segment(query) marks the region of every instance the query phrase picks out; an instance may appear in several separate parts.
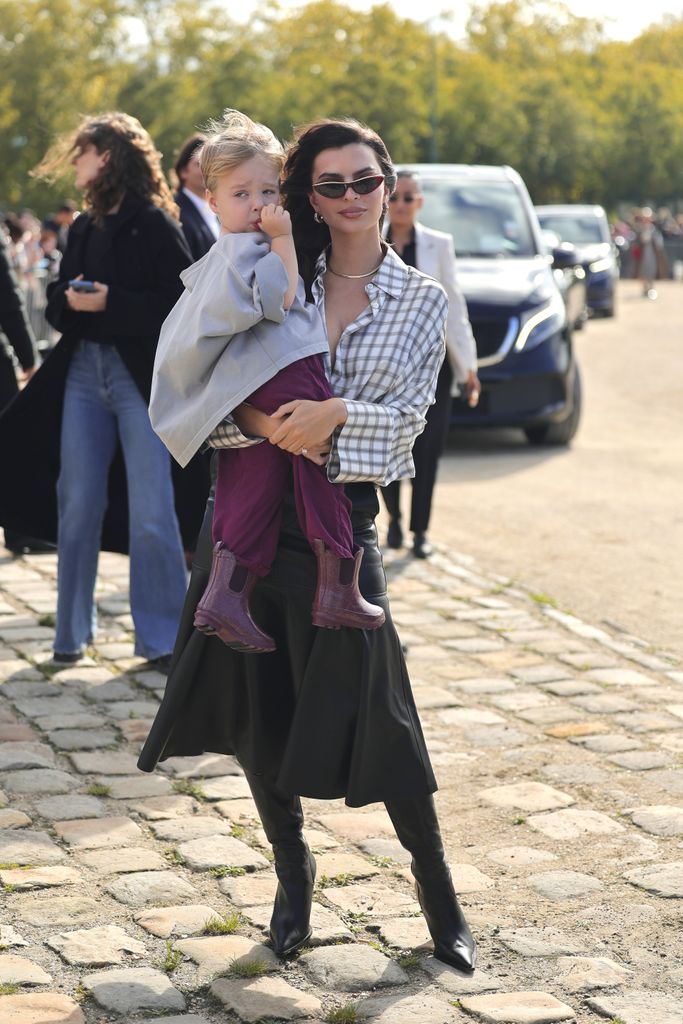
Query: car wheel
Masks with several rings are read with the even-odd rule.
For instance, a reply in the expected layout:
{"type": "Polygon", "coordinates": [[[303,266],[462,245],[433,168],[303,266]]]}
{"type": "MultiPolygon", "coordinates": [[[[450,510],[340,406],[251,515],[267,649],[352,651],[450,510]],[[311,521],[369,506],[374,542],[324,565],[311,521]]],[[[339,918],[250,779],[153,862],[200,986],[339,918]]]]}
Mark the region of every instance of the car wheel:
{"type": "Polygon", "coordinates": [[[531,444],[537,445],[560,446],[568,445],[577,432],[581,415],[582,394],[580,374],[577,365],[575,372],[573,390],[573,405],[571,414],[563,421],[525,429],[526,437],[531,444]]]}

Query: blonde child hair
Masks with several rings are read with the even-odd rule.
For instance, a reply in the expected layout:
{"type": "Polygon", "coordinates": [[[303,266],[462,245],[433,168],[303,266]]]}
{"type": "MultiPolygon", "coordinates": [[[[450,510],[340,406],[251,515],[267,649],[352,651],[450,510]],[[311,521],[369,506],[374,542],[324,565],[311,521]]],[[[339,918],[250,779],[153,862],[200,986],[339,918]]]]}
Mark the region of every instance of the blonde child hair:
{"type": "Polygon", "coordinates": [[[220,177],[256,156],[262,156],[273,163],[279,178],[285,161],[284,148],[274,134],[267,126],[253,121],[246,115],[236,109],[226,108],[221,120],[212,120],[204,128],[207,138],[199,153],[198,157],[206,188],[213,192],[220,177]]]}

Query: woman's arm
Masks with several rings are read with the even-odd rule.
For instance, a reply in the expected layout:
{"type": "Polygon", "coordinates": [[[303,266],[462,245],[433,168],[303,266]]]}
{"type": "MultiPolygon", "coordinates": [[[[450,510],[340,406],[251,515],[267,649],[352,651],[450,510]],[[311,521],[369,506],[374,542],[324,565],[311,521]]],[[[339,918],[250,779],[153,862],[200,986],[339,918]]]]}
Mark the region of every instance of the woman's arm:
{"type": "MultiPolygon", "coordinates": [[[[261,443],[266,439],[272,440],[273,434],[282,426],[282,420],[273,418],[244,402],[236,408],[233,413],[218,425],[206,441],[207,445],[212,448],[223,448],[246,447],[261,443]]],[[[294,454],[302,454],[318,465],[325,465],[330,451],[332,437],[326,436],[322,442],[316,445],[311,444],[303,454],[299,448],[294,454]]],[[[314,406],[319,403],[309,403],[314,406]]]]}

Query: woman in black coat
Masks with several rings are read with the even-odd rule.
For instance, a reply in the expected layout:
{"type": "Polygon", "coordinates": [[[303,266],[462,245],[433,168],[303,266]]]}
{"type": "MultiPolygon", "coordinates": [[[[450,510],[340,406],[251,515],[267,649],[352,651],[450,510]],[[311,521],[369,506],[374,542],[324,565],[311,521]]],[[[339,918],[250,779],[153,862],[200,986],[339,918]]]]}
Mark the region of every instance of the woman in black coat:
{"type": "Polygon", "coordinates": [[[128,500],[131,610],[136,630],[136,653],[155,663],[171,652],[186,586],[183,547],[175,513],[170,458],[150,426],[147,411],[154,356],[160,326],[182,290],[178,274],[191,262],[177,219],[177,211],[160,168],[160,155],[137,119],[116,112],[86,119],[72,136],[49,152],[37,173],[49,176],[69,161],[76,169],[76,186],[84,192],[87,213],[78,218],[71,229],[58,280],[49,288],[47,318],[63,334],[54,354],[35,379],[60,427],[59,475],[57,482],[58,526],[58,598],[54,655],[56,662],[77,662],[96,633],[94,592],[103,520],[107,509],[109,472],[119,444],[123,452],[128,500]]]}

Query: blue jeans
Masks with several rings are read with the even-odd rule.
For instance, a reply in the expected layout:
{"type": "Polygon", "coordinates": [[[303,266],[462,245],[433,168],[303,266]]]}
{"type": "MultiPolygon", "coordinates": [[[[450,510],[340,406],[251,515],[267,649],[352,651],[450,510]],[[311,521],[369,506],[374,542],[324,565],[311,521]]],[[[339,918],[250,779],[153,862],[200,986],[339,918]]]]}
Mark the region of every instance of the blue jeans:
{"type": "Polygon", "coordinates": [[[107,505],[108,473],[119,439],[123,450],[128,492],[130,571],[130,605],[136,633],[135,654],[151,659],[172,651],[186,588],[186,573],[183,549],[175,511],[169,454],[151,428],[145,402],[114,346],[81,340],[78,345],[68,371],[64,400],[61,439],[61,466],[57,489],[59,515],[58,532],[58,602],[54,650],[61,653],[77,653],[96,636],[96,607],[94,597],[102,524],[107,505]]]}

